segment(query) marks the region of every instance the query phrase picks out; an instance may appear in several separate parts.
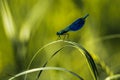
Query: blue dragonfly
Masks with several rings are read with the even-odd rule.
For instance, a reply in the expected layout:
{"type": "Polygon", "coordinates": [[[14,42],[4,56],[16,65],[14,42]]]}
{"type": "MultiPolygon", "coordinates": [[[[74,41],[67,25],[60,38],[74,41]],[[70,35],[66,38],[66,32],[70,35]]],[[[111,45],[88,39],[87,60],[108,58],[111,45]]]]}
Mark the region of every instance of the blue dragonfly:
{"type": "MultiPolygon", "coordinates": [[[[60,39],[62,38],[59,36],[64,35],[66,36],[67,34],[69,36],[67,33],[67,32],[72,31],[76,31],[82,28],[85,22],[85,19],[90,15],[88,14],[83,17],[79,18],[73,22],[73,23],[62,30],[56,33],[59,37],[60,39]]],[[[65,37],[64,36],[64,38],[65,38],[65,37]]]]}

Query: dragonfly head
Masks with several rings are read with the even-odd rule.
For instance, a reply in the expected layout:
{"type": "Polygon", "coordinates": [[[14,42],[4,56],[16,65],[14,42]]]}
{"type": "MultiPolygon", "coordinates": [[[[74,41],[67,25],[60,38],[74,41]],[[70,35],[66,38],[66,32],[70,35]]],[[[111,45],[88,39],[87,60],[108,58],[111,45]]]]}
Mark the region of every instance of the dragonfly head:
{"type": "Polygon", "coordinates": [[[56,35],[61,35],[61,33],[59,32],[57,32],[56,35]]]}

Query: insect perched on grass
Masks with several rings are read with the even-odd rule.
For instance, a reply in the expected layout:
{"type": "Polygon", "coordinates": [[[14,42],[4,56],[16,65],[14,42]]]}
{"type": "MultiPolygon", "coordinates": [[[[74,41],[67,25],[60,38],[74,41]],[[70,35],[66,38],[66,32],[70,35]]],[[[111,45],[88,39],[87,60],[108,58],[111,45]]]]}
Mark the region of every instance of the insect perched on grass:
{"type": "Polygon", "coordinates": [[[69,36],[67,33],[67,32],[72,31],[76,31],[82,28],[85,22],[85,19],[90,15],[88,14],[86,15],[85,16],[80,18],[76,20],[70,25],[64,29],[56,33],[59,37],[61,39],[60,35],[61,37],[61,35],[65,35],[64,38],[67,36],[68,38],[69,36]]]}

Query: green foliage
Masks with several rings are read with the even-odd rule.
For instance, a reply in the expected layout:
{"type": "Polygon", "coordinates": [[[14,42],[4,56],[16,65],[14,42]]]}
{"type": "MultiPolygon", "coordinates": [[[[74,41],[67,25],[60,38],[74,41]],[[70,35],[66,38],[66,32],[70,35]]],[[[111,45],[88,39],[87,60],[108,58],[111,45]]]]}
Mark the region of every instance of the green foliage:
{"type": "Polygon", "coordinates": [[[86,80],[91,80],[95,79],[106,80],[119,79],[120,69],[119,56],[120,58],[120,49],[119,51],[120,45],[120,23],[119,25],[120,18],[119,14],[120,14],[119,0],[63,0],[0,0],[0,80],[8,80],[12,76],[21,72],[25,71],[29,69],[32,70],[33,68],[40,69],[26,76],[26,72],[24,72],[24,76],[15,79],[20,80],[26,79],[31,80],[35,80],[37,75],[39,79],[48,80],[77,80],[79,79],[64,72],[57,71],[53,69],[52,71],[42,71],[41,67],[47,67],[51,66],[55,68],[55,67],[59,67],[61,69],[67,70],[69,73],[69,70],[86,80]],[[81,17],[87,13],[91,14],[87,19],[85,25],[81,30],[74,32],[70,32],[69,41],[65,41],[59,40],[62,42],[56,43],[60,41],[53,41],[57,39],[56,32],[62,29],[72,23],[75,19],[81,17]],[[75,49],[76,48],[81,51],[81,50],[84,52],[80,52],[75,49]],[[43,72],[38,76],[40,70],[43,72]],[[78,46],[80,44],[85,47],[78,46]],[[75,54],[77,53],[83,53],[81,54],[75,54]],[[72,44],[72,47],[69,45],[72,44]]]}

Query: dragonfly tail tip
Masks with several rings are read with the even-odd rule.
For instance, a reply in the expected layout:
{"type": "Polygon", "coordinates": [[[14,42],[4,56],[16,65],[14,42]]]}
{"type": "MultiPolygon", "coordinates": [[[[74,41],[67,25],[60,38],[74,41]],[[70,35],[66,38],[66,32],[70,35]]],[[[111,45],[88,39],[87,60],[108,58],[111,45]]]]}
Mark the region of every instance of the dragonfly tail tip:
{"type": "Polygon", "coordinates": [[[86,14],[83,18],[84,19],[86,19],[89,15],[90,14],[86,14]]]}

